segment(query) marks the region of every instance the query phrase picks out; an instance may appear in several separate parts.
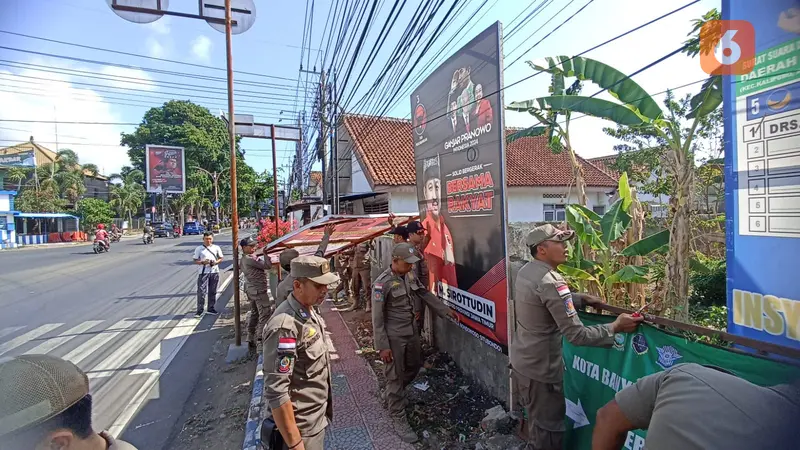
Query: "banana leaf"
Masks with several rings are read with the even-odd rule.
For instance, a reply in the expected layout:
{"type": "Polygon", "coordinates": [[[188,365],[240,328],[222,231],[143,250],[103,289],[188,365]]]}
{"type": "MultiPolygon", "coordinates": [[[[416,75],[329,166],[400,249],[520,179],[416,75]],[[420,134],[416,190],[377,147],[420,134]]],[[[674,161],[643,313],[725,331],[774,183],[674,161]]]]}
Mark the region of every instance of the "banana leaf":
{"type": "Polygon", "coordinates": [[[604,245],[608,246],[612,242],[622,237],[626,230],[630,226],[631,218],[622,208],[623,200],[619,199],[614,202],[606,213],[602,217],[600,224],[602,235],[601,239],[604,245]]]}
{"type": "Polygon", "coordinates": [[[645,256],[669,244],[670,231],[667,229],[644,238],[632,244],[621,251],[620,255],[629,257],[634,256],[645,256]]]}
{"type": "Polygon", "coordinates": [[[628,211],[633,200],[627,174],[626,172],[623,172],[618,182],[618,189],[619,197],[623,200],[622,209],[627,212],[628,211]]]}
{"type": "Polygon", "coordinates": [[[596,60],[579,56],[574,57],[556,56],[557,62],[552,58],[546,58],[547,67],[534,63],[528,63],[536,70],[543,70],[551,73],[562,72],[565,77],[576,77],[580,80],[590,80],[606,90],[613,96],[651,121],[661,118],[663,112],[656,102],[640,85],[623,73],[612,67],[596,60]]]}
{"type": "Polygon", "coordinates": [[[590,273],[584,270],[563,264],[562,264],[557,267],[561,272],[570,277],[577,280],[594,281],[599,284],[599,281],[590,273]]]}
{"type": "Polygon", "coordinates": [[[605,280],[605,284],[624,283],[648,283],[647,275],[649,271],[649,266],[639,266],[629,265],[622,268],[610,276],[605,280]]]}
{"type": "Polygon", "coordinates": [[[723,100],[722,95],[722,76],[711,76],[703,85],[701,91],[690,100],[691,111],[686,117],[693,119],[697,117],[703,117],[709,114],[718,108],[721,104],[723,100]]]}
{"type": "Polygon", "coordinates": [[[607,100],[574,95],[540,97],[532,100],[511,103],[506,109],[514,111],[528,111],[532,109],[541,109],[576,112],[612,121],[621,125],[634,126],[641,125],[645,122],[636,112],[622,105],[607,100]]]}
{"type": "Polygon", "coordinates": [[[595,227],[595,223],[599,223],[601,217],[590,210],[579,205],[568,205],[566,209],[567,222],[575,232],[580,242],[585,243],[596,249],[604,249],[606,248],[599,236],[595,227]],[[595,219],[588,215],[587,212],[592,214],[595,219]]]}
{"type": "Polygon", "coordinates": [[[589,219],[593,222],[598,223],[600,222],[601,216],[592,210],[582,205],[578,204],[571,204],[567,206],[568,211],[570,207],[579,211],[589,219]]]}
{"type": "Polygon", "coordinates": [[[548,127],[540,126],[536,125],[516,132],[511,134],[506,138],[506,142],[510,143],[525,137],[532,137],[539,136],[543,134],[547,131],[548,127]]]}

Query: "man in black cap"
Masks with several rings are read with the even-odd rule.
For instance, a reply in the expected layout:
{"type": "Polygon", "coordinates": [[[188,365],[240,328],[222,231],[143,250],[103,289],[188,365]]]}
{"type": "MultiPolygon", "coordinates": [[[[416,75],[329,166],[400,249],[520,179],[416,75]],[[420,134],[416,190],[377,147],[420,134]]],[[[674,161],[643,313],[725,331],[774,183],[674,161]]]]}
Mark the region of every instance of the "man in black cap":
{"type": "Polygon", "coordinates": [[[132,445],[115,439],[105,432],[97,433],[92,427],[92,397],[89,393],[89,380],[85,373],[74,364],[63,359],[47,355],[35,354],[0,359],[0,429],[0,448],[13,450],[46,449],[75,450],[136,450],[132,445]]]}
{"type": "Polygon", "coordinates": [[[393,244],[403,243],[408,241],[409,237],[409,233],[406,226],[401,225],[397,226],[390,230],[388,234],[392,235],[393,240],[393,244]]]}
{"type": "Polygon", "coordinates": [[[252,236],[239,241],[243,252],[240,262],[240,267],[245,277],[247,297],[250,303],[250,315],[248,323],[248,344],[251,349],[259,348],[262,337],[263,330],[274,308],[274,301],[270,291],[268,271],[272,269],[272,265],[269,256],[265,255],[262,263],[254,253],[257,242],[252,236]]]}
{"type": "MultiPolygon", "coordinates": [[[[429,276],[428,267],[425,259],[424,252],[425,247],[429,241],[425,239],[425,227],[418,221],[411,221],[406,227],[409,234],[409,242],[414,245],[420,258],[418,262],[414,264],[413,270],[418,281],[428,290],[432,289],[429,276]]],[[[419,329],[422,330],[424,326],[424,319],[426,306],[425,302],[419,301],[417,306],[418,316],[417,318],[419,329]]]]}

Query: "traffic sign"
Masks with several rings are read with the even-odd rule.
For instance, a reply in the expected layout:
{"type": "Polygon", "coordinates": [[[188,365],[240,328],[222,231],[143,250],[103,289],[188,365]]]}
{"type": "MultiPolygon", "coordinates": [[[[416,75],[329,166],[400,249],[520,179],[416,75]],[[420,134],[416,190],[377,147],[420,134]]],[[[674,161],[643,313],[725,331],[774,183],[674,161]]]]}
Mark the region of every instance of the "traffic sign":
{"type": "Polygon", "coordinates": [[[213,206],[215,209],[220,207],[220,202],[217,200],[216,199],[213,203],[213,206]]]}

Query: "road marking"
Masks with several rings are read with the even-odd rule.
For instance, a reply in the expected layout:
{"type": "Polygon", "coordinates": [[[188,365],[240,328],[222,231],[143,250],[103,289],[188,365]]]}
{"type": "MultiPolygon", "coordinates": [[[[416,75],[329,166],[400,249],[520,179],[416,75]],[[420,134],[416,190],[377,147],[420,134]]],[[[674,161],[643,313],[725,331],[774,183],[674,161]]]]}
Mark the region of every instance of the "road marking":
{"type": "Polygon", "coordinates": [[[28,350],[25,354],[46,354],[92,328],[104,321],[102,320],[94,320],[90,321],[87,321],[66,331],[59,336],[48,340],[32,349],[28,350]]]}
{"type": "Polygon", "coordinates": [[[72,351],[63,358],[77,365],[111,340],[119,335],[134,324],[136,320],[123,319],[109,328],[101,332],[72,351]]]}
{"type": "MultiPolygon", "coordinates": [[[[145,381],[119,416],[115,419],[113,424],[108,427],[108,433],[115,438],[118,438],[128,425],[145,401],[165,370],[194,331],[193,326],[186,334],[181,336],[171,353],[165,358],[157,373],[153,372],[145,381]]],[[[233,275],[232,273],[218,289],[218,294],[224,291],[231,282],[233,275]]],[[[214,321],[215,322],[220,318],[217,316],[214,321]]],[[[200,319],[194,319],[199,324],[200,319]]],[[[232,295],[229,302],[233,301],[232,295]]],[[[176,331],[176,334],[181,332],[176,331]]]]}
{"type": "Polygon", "coordinates": [[[169,323],[175,318],[175,314],[163,315],[152,321],[125,341],[121,346],[117,347],[109,357],[86,372],[90,379],[106,376],[111,376],[116,372],[131,358],[144,347],[151,343],[151,338],[160,331],[169,328],[169,323]]]}
{"type": "Polygon", "coordinates": [[[0,355],[5,353],[29,342],[34,339],[51,331],[65,324],[62,323],[52,323],[50,324],[46,324],[39,327],[17,337],[1,345],[0,346],[0,355]]]}
{"type": "Polygon", "coordinates": [[[0,331],[0,338],[13,333],[24,328],[24,326],[17,326],[13,327],[8,327],[1,330],[0,331]]]}

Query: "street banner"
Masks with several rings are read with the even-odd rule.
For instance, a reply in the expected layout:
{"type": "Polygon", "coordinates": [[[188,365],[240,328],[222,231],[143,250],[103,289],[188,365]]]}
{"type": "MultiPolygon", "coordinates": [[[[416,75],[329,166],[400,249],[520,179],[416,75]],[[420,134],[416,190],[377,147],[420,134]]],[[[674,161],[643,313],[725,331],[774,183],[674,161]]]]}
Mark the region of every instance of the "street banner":
{"type": "MultiPolygon", "coordinates": [[[[330,237],[325,257],[329,257],[364,241],[369,240],[387,233],[391,228],[388,224],[388,215],[351,216],[331,215],[316,220],[305,226],[283,236],[267,245],[267,253],[270,257],[273,264],[277,263],[280,252],[288,248],[293,248],[302,256],[309,256],[314,254],[323,238],[325,225],[334,224],[336,228],[330,237]]],[[[395,225],[403,225],[417,216],[397,216],[394,221],[395,225]]]]}
{"type": "MultiPolygon", "coordinates": [[[[800,367],[780,362],[691,341],[646,324],[639,327],[636,333],[626,334],[617,334],[612,349],[572,346],[567,340],[563,339],[563,355],[565,367],[564,388],[567,415],[566,424],[565,448],[591,450],[591,438],[596,419],[597,410],[614,398],[615,394],[643,377],[682,363],[695,363],[719,367],[762,387],[791,382],[800,378],[800,367]]],[[[623,448],[629,450],[643,450],[647,433],[643,429],[628,433],[623,448]]],[[[614,316],[591,314],[580,312],[580,318],[586,326],[608,323],[614,320],[614,316]]]]}
{"type": "MultiPolygon", "coordinates": [[[[34,151],[24,151],[12,153],[8,153],[0,154],[0,167],[36,167],[35,160],[34,151]]],[[[10,150],[6,150],[7,153],[10,150]]]]}
{"type": "Polygon", "coordinates": [[[502,79],[501,24],[497,22],[479,35],[437,68],[412,94],[411,101],[418,201],[422,222],[431,241],[424,250],[431,282],[428,288],[460,314],[462,328],[496,350],[508,353],[508,328],[505,175],[502,79]]]}
{"type": "Polygon", "coordinates": [[[185,162],[185,151],[183,147],[177,147],[153,145],[146,145],[145,161],[147,192],[151,192],[160,193],[164,192],[171,193],[184,193],[186,189],[185,162]]]}
{"type": "Polygon", "coordinates": [[[724,115],[727,277],[728,333],[793,348],[800,348],[800,290],[795,262],[800,251],[800,73],[800,7],[796,0],[753,1],[749,0],[723,0],[722,9],[723,18],[716,31],[723,35],[716,53],[707,57],[716,60],[722,70],[731,74],[723,77],[723,111],[724,115]]]}

